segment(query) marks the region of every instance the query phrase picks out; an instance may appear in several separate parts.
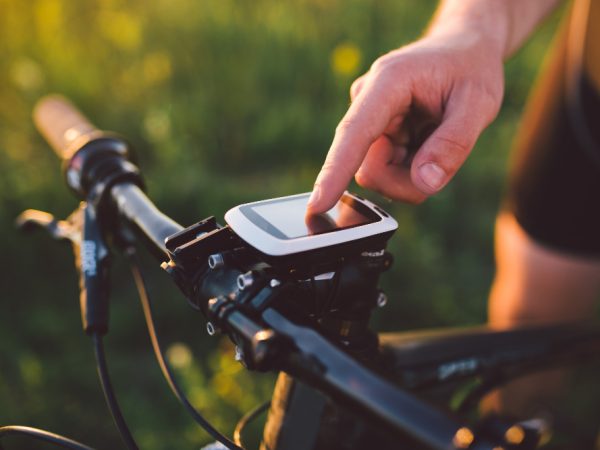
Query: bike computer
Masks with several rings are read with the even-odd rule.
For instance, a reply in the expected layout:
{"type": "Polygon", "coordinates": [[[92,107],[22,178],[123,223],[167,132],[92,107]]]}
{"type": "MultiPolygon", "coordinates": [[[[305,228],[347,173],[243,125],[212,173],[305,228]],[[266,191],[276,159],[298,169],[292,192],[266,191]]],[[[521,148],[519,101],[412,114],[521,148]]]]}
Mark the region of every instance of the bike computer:
{"type": "Polygon", "coordinates": [[[225,214],[225,219],[230,228],[245,242],[266,256],[274,258],[290,257],[294,255],[324,255],[326,251],[336,255],[354,251],[383,249],[388,239],[398,226],[397,222],[375,204],[358,196],[345,192],[335,206],[325,213],[314,215],[306,215],[306,209],[310,193],[306,193],[244,204],[231,209],[225,214]]]}

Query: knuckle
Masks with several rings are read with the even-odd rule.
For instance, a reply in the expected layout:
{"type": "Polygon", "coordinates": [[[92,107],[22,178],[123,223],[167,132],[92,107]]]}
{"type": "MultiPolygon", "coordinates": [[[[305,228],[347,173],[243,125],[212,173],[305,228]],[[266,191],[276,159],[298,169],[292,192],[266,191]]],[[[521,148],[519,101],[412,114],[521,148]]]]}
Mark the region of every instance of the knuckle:
{"type": "Polygon", "coordinates": [[[375,60],[371,66],[370,71],[376,76],[380,76],[385,75],[395,70],[395,69],[401,61],[399,55],[393,52],[391,52],[382,56],[375,60]]]}
{"type": "Polygon", "coordinates": [[[434,136],[434,138],[444,149],[443,153],[448,155],[467,154],[471,151],[471,146],[469,142],[448,134],[439,134],[434,136]]]}
{"type": "Polygon", "coordinates": [[[351,135],[360,139],[360,141],[369,142],[373,141],[376,137],[374,133],[369,126],[353,118],[344,117],[339,123],[336,128],[335,132],[336,136],[340,136],[351,135]]]}
{"type": "Polygon", "coordinates": [[[357,96],[359,92],[363,82],[363,77],[356,79],[352,84],[350,88],[350,95],[351,99],[353,99],[357,96]]]}
{"type": "Polygon", "coordinates": [[[461,166],[471,151],[474,143],[462,138],[447,134],[439,134],[439,133],[431,137],[433,141],[434,154],[430,156],[430,159],[437,162],[451,177],[461,166]]]}
{"type": "Polygon", "coordinates": [[[389,64],[385,58],[384,57],[380,57],[373,62],[370,68],[370,72],[376,75],[380,74],[389,64]]]}
{"type": "Polygon", "coordinates": [[[358,127],[356,121],[350,118],[345,117],[340,120],[340,121],[336,127],[335,132],[336,135],[342,135],[350,131],[354,131],[354,129],[358,127]]]}
{"type": "Polygon", "coordinates": [[[391,51],[381,56],[374,61],[370,68],[370,72],[376,75],[382,75],[399,72],[414,65],[414,63],[418,61],[418,55],[411,51],[410,46],[405,46],[391,51]]]}
{"type": "Polygon", "coordinates": [[[366,169],[361,169],[356,173],[354,177],[357,184],[362,187],[368,189],[375,190],[376,186],[373,182],[373,178],[368,174],[366,169]]]}

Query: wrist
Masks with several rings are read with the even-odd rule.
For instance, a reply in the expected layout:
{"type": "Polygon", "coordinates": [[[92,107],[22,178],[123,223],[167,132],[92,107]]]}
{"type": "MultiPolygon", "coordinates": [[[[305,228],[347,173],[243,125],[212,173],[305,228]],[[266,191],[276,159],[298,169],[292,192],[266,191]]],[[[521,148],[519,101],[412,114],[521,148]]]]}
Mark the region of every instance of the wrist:
{"type": "Polygon", "coordinates": [[[511,30],[510,12],[505,0],[445,0],[441,4],[424,35],[425,38],[442,38],[457,42],[464,41],[464,46],[476,45],[482,47],[490,56],[495,55],[502,61],[508,56],[511,30]]]}

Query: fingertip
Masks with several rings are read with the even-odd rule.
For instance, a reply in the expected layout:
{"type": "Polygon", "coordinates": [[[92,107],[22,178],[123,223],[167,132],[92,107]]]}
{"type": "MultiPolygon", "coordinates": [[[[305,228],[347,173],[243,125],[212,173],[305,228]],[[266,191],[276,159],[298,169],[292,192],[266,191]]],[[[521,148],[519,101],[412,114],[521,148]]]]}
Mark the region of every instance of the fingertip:
{"type": "Polygon", "coordinates": [[[318,206],[321,194],[320,193],[320,186],[315,184],[313,188],[313,190],[308,200],[307,207],[307,211],[310,213],[314,213],[318,206]]]}
{"type": "Polygon", "coordinates": [[[315,184],[307,205],[307,214],[319,214],[327,211],[332,208],[341,196],[341,194],[337,195],[331,191],[324,190],[320,184],[315,184]]]}

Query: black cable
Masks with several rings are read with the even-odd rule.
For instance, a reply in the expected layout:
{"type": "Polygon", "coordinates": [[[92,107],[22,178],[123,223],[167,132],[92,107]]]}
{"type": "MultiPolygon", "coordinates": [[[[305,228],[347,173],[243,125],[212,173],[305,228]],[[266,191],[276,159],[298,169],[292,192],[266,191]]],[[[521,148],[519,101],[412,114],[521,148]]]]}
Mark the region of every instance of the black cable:
{"type": "Polygon", "coordinates": [[[61,447],[76,450],[94,450],[93,448],[63,436],[43,430],[35,428],[23,426],[4,426],[0,428],[0,439],[10,435],[17,435],[26,436],[35,439],[61,447]]]}
{"type": "Polygon", "coordinates": [[[243,446],[241,438],[241,435],[245,427],[257,417],[265,411],[270,407],[271,403],[270,401],[266,401],[266,402],[256,407],[247,413],[240,419],[235,428],[233,438],[235,443],[239,446],[243,446]]]}
{"type": "Polygon", "coordinates": [[[96,333],[91,336],[93,341],[98,373],[101,385],[108,408],[112,416],[114,422],[127,448],[131,450],[138,450],[138,447],[125,421],[114,393],[107,367],[103,344],[102,337],[96,333]]]}
{"type": "Polygon", "coordinates": [[[157,361],[166,380],[173,393],[196,422],[213,438],[218,441],[230,450],[245,450],[236,444],[213,427],[191,404],[183,392],[178,383],[169,364],[166,359],[156,332],[151,302],[146,287],[140,264],[134,249],[130,248],[125,252],[130,262],[130,266],[142,305],[147,326],[152,345],[157,361]]]}

